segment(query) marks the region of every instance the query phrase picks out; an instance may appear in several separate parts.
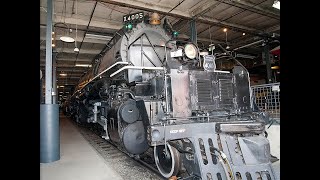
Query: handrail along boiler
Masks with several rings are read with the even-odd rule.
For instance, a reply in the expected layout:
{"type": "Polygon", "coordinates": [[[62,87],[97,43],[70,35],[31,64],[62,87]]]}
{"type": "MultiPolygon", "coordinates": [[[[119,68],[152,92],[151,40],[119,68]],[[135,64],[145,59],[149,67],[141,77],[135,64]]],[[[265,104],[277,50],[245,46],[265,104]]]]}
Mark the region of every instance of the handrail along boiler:
{"type": "Polygon", "coordinates": [[[175,40],[171,26],[165,19],[161,22],[154,20],[147,21],[142,12],[123,17],[127,26],[118,31],[96,58],[94,64],[81,79],[75,91],[68,101],[68,112],[80,123],[94,123],[100,127],[105,139],[111,141],[132,156],[139,156],[152,148],[155,163],[160,173],[165,177],[177,176],[186,179],[275,179],[270,160],[270,149],[268,140],[264,137],[265,121],[263,114],[254,111],[250,91],[249,76],[247,70],[241,65],[233,67],[232,72],[215,70],[215,55],[208,55],[200,56],[199,48],[191,42],[181,43],[175,40]]]}

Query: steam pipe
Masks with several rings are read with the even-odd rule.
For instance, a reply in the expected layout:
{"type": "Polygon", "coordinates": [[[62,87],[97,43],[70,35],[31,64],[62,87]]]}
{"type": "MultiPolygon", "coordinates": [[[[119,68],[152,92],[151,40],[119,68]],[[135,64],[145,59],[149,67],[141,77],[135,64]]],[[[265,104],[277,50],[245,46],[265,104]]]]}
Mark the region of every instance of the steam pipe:
{"type": "Polygon", "coordinates": [[[143,70],[141,69],[154,70],[159,70],[164,71],[164,68],[162,67],[150,67],[134,66],[126,66],[124,67],[123,67],[110,75],[110,77],[112,77],[124,70],[127,69],[139,69],[143,70]]]}

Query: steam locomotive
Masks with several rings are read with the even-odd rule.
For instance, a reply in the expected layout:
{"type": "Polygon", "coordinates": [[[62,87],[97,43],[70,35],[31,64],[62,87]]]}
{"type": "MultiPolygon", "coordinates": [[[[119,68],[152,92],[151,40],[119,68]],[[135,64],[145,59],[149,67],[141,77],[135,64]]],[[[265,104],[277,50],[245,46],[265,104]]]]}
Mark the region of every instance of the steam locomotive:
{"type": "Polygon", "coordinates": [[[269,179],[276,179],[270,161],[270,149],[268,140],[263,136],[266,120],[264,114],[255,110],[251,96],[248,71],[239,63],[230,71],[217,70],[213,53],[202,54],[196,44],[189,42],[179,42],[175,37],[175,33],[168,22],[164,20],[155,19],[148,21],[140,13],[124,17],[125,20],[132,19],[138,20],[142,17],[140,22],[127,21],[125,27],[119,30],[95,59],[95,63],[80,80],[73,94],[68,100],[68,111],[78,123],[93,123],[100,128],[103,133],[102,138],[110,141],[125,150],[127,154],[138,157],[152,148],[155,164],[163,177],[168,178],[175,176],[184,179],[269,179]]]}

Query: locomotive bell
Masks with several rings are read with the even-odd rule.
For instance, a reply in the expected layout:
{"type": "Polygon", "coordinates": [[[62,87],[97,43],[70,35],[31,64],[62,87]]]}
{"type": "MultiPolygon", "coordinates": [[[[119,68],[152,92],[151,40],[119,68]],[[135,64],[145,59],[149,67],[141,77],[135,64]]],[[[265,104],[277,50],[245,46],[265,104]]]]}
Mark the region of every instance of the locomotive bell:
{"type": "Polygon", "coordinates": [[[159,25],[161,23],[159,14],[158,13],[154,13],[150,16],[149,21],[149,23],[153,25],[159,25]]]}

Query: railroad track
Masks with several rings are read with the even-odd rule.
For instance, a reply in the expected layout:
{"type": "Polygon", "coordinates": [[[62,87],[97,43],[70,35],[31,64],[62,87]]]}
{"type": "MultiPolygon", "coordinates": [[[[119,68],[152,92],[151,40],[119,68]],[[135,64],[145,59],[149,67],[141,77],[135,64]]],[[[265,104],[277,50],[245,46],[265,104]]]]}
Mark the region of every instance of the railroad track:
{"type": "Polygon", "coordinates": [[[83,136],[99,154],[103,157],[105,161],[112,165],[112,167],[115,171],[119,173],[122,178],[128,180],[166,180],[160,174],[157,169],[155,164],[154,164],[152,159],[153,151],[154,150],[150,149],[145,153],[138,158],[136,157],[131,157],[125,153],[120,149],[119,149],[113,144],[100,137],[97,132],[91,130],[84,126],[81,126],[74,122],[75,121],[70,120],[77,128],[83,136]]]}

